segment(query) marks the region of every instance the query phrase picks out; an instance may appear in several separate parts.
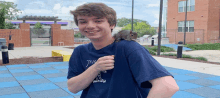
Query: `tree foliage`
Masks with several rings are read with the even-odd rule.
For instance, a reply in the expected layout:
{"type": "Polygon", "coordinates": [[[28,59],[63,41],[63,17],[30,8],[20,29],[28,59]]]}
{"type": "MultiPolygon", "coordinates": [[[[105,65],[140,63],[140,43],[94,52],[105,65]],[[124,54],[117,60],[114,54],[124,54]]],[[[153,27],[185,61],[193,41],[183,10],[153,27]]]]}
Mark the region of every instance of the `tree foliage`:
{"type": "Polygon", "coordinates": [[[8,22],[6,22],[5,27],[5,29],[16,29],[13,25],[12,23],[8,22]]]}
{"type": "Polygon", "coordinates": [[[45,34],[47,32],[43,29],[43,25],[39,22],[37,22],[34,27],[33,32],[33,33],[38,35],[38,37],[41,35],[45,34]]]}
{"type": "Polygon", "coordinates": [[[80,32],[76,34],[74,34],[75,39],[76,38],[81,38],[82,36],[80,32]]]}
{"type": "Polygon", "coordinates": [[[18,18],[18,14],[21,13],[22,13],[18,8],[17,10],[17,5],[12,2],[7,2],[4,1],[0,2],[0,9],[5,8],[5,19],[14,20],[16,20],[18,18]]]}
{"type": "Polygon", "coordinates": [[[86,37],[79,32],[73,35],[75,36],[73,37],[78,38],[84,38],[86,37]]]}
{"type": "Polygon", "coordinates": [[[39,22],[37,22],[34,27],[36,29],[42,29],[43,27],[43,25],[39,22]]]}
{"type": "MultiPolygon", "coordinates": [[[[123,27],[129,24],[132,24],[132,19],[124,18],[125,17],[117,19],[117,26],[119,27],[123,27]]],[[[138,19],[133,19],[133,24],[135,24],[139,22],[144,22],[144,23],[149,25],[150,24],[146,21],[138,19]]]]}
{"type": "Polygon", "coordinates": [[[0,11],[0,29],[4,29],[5,27],[5,8],[3,7],[0,11]]]}
{"type": "MultiPolygon", "coordinates": [[[[143,35],[147,35],[146,34],[151,36],[156,34],[156,30],[150,26],[150,24],[146,21],[138,19],[133,19],[133,31],[137,32],[138,33],[138,37],[142,37],[143,35]]],[[[127,18],[123,18],[125,17],[117,19],[117,26],[120,27],[124,27],[123,30],[131,30],[132,26],[131,27],[132,21],[132,20],[127,18]]]]}
{"type": "MultiPolygon", "coordinates": [[[[133,31],[136,32],[137,32],[138,36],[138,37],[142,37],[143,35],[147,35],[146,34],[151,36],[156,34],[156,30],[149,25],[144,22],[138,22],[134,24],[133,25],[133,31]]],[[[127,24],[122,30],[131,30],[131,26],[132,28],[131,24],[127,24]]]]}

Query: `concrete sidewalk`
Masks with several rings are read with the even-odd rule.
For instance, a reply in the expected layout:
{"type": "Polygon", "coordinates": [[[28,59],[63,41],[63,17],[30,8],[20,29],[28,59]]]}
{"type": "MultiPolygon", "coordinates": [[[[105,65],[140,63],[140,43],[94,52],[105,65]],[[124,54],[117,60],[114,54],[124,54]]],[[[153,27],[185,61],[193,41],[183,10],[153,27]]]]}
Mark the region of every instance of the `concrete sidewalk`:
{"type": "Polygon", "coordinates": [[[153,56],[158,62],[165,66],[175,68],[188,70],[198,72],[209,74],[216,75],[220,76],[220,65],[212,64],[197,62],[183,60],[173,59],[168,58],[158,57],[153,56]]]}
{"type": "MultiPolygon", "coordinates": [[[[182,54],[189,55],[193,57],[203,57],[207,59],[208,61],[213,62],[219,62],[220,64],[220,50],[196,50],[192,51],[183,51],[182,54]]],[[[165,54],[170,53],[178,54],[176,53],[178,52],[165,52],[165,54]]]]}
{"type": "MultiPolygon", "coordinates": [[[[72,53],[73,51],[73,49],[65,48],[66,47],[73,47],[71,46],[36,46],[32,47],[18,47],[16,48],[15,46],[14,50],[8,50],[9,58],[9,59],[20,58],[24,57],[25,56],[41,57],[51,57],[52,55],[52,50],[61,50],[66,51],[72,53]]],[[[1,60],[2,58],[2,56],[1,56],[0,57],[1,60]]],[[[1,52],[0,55],[1,55],[3,54],[1,52]]],[[[75,47],[78,45],[73,46],[75,47]]]]}

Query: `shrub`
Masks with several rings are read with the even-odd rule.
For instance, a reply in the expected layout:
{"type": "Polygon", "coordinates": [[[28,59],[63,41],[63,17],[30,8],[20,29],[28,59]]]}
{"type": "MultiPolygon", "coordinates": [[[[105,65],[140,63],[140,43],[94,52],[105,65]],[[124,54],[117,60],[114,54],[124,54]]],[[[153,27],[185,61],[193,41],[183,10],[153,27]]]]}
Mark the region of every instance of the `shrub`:
{"type": "MultiPolygon", "coordinates": [[[[203,57],[193,57],[189,55],[186,55],[182,54],[182,58],[188,58],[201,60],[205,61],[209,61],[205,58],[203,57]]],[[[169,53],[167,54],[162,54],[160,55],[171,56],[176,56],[178,55],[173,53],[169,53]]]]}
{"type": "MultiPolygon", "coordinates": [[[[169,47],[163,46],[160,47],[161,52],[167,52],[176,51],[174,49],[169,47]]],[[[157,52],[158,48],[158,46],[155,46],[151,48],[153,51],[157,52]]]]}

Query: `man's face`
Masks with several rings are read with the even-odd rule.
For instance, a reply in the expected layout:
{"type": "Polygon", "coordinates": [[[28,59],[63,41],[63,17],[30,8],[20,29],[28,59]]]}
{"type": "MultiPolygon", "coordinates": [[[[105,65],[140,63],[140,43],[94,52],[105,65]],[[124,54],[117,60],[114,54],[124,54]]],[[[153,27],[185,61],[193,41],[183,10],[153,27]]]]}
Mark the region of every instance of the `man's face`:
{"type": "Polygon", "coordinates": [[[110,24],[109,24],[107,19],[105,18],[99,18],[95,16],[78,16],[77,18],[78,22],[78,26],[81,33],[83,35],[92,40],[100,39],[101,37],[101,39],[105,38],[109,36],[111,36],[111,29],[115,28],[113,27],[115,26],[110,26],[110,24]]]}

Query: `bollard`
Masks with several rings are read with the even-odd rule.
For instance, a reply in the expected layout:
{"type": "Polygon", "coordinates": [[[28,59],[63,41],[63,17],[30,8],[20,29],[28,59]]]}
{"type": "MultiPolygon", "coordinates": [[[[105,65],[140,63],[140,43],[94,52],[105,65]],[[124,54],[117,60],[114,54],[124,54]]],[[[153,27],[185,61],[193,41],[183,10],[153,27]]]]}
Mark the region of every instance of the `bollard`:
{"type": "Polygon", "coordinates": [[[177,58],[182,58],[182,55],[183,43],[182,41],[179,41],[178,44],[177,54],[177,58]]]}
{"type": "Polygon", "coordinates": [[[152,41],[151,46],[154,46],[154,38],[152,38],[152,39],[151,43],[152,41]]]}
{"type": "Polygon", "coordinates": [[[14,50],[14,43],[9,43],[8,46],[8,50],[14,50]]]}
{"type": "Polygon", "coordinates": [[[2,60],[3,64],[5,64],[9,63],[8,49],[6,45],[5,47],[4,44],[1,48],[2,54],[2,60]]]}

